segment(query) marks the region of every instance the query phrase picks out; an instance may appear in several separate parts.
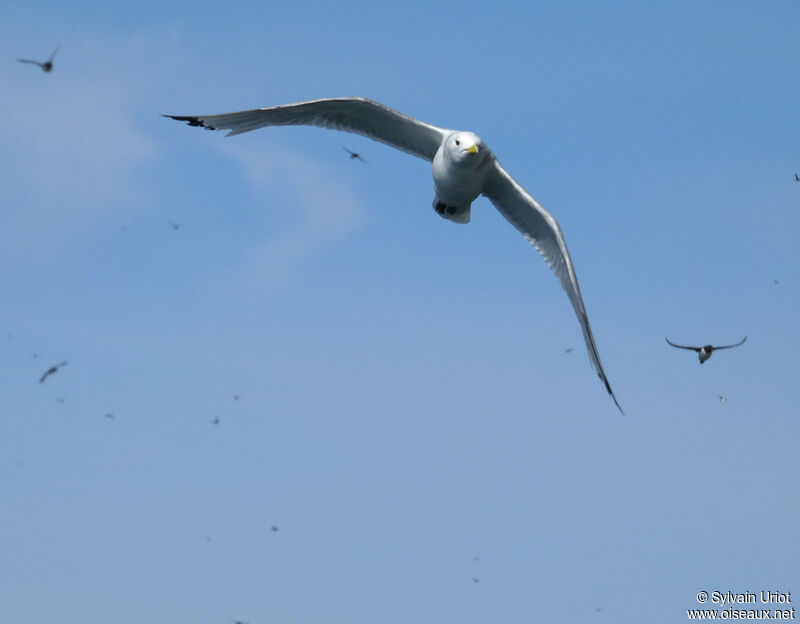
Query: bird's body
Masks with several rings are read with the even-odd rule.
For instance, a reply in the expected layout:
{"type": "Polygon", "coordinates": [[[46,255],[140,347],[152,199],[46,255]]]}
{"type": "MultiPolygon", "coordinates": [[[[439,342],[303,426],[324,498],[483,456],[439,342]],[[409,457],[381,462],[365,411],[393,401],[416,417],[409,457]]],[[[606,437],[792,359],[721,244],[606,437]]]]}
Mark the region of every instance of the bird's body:
{"type": "Polygon", "coordinates": [[[211,130],[229,130],[228,136],[276,125],[312,125],[360,134],[432,162],[435,195],[432,206],[440,216],[456,223],[469,224],[471,204],[481,194],[487,197],[511,224],[536,248],[559,279],[570,300],[580,323],[591,362],[618,408],[622,411],[611,389],[600,360],[565,239],[555,219],[505,171],[489,148],[474,133],[449,130],[428,124],[365,98],[351,97],[324,99],[217,115],[181,116],[166,115],[173,119],[211,130]]]}
{"type": "Polygon", "coordinates": [[[712,353],[716,350],[732,348],[742,345],[747,339],[746,335],[741,342],[735,344],[720,346],[706,345],[699,347],[678,345],[666,339],[667,343],[674,347],[683,349],[692,350],[698,353],[699,361],[702,364],[711,357],[712,353]]]}
{"type": "Polygon", "coordinates": [[[35,60],[27,59],[17,59],[18,61],[23,63],[34,64],[40,66],[43,71],[48,73],[52,70],[53,66],[53,60],[60,47],[60,43],[51,55],[49,59],[44,62],[40,62],[35,60]]]}

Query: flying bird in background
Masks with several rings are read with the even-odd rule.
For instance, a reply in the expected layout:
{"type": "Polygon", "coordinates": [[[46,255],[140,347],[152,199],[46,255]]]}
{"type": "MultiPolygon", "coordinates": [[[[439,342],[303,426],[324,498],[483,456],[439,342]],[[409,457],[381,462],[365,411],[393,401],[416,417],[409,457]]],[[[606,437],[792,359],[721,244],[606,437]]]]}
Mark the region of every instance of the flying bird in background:
{"type": "Polygon", "coordinates": [[[64,361],[56,365],[50,367],[40,378],[39,383],[44,383],[47,378],[51,375],[55,374],[63,366],[67,365],[67,361],[64,361]]]}
{"type": "Polygon", "coordinates": [[[360,154],[352,151],[346,147],[342,146],[345,151],[349,154],[350,158],[350,160],[357,159],[362,161],[363,162],[367,162],[362,158],[360,154]]]}
{"type": "Polygon", "coordinates": [[[591,363],[617,407],[622,412],[602,366],[579,287],[575,270],[563,235],[555,218],[548,212],[509,175],[480,137],[471,132],[449,130],[425,123],[371,100],[359,97],[346,97],[316,100],[224,114],[187,116],[164,115],[173,119],[211,130],[229,130],[228,137],[268,126],[311,125],[360,134],[432,162],[435,193],[433,207],[441,217],[458,224],[470,223],[471,203],[481,195],[486,196],[500,212],[539,252],[556,275],[570,300],[581,327],[591,363]]]}
{"type": "Polygon", "coordinates": [[[667,343],[674,347],[683,349],[692,350],[698,353],[700,364],[702,364],[711,357],[714,350],[726,349],[741,346],[747,339],[746,335],[739,343],[723,346],[717,346],[707,345],[700,347],[688,346],[684,346],[673,343],[666,338],[667,343]]]}
{"type": "Polygon", "coordinates": [[[43,71],[48,72],[52,71],[53,65],[53,60],[60,47],[60,43],[53,52],[48,60],[44,62],[40,62],[35,60],[25,59],[17,59],[19,62],[33,64],[37,65],[41,67],[43,71]]]}

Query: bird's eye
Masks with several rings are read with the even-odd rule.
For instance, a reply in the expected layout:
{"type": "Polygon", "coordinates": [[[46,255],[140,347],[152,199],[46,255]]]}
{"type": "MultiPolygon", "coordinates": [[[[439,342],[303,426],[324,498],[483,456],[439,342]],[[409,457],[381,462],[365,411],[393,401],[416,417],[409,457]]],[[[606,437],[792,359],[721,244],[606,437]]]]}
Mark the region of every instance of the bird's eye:
{"type": "Polygon", "coordinates": [[[459,140],[455,140],[455,144],[456,146],[460,146],[460,142],[459,140]]]}

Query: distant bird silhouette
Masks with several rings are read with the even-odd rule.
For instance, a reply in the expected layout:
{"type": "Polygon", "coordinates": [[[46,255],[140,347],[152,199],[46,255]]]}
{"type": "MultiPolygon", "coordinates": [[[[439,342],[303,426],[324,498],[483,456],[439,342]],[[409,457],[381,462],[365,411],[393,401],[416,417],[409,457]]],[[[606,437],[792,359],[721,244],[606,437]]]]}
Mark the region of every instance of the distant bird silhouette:
{"type": "Polygon", "coordinates": [[[688,346],[684,346],[673,343],[666,338],[667,343],[674,347],[683,349],[692,350],[698,352],[700,364],[702,364],[711,357],[713,351],[723,349],[733,348],[742,345],[747,339],[746,335],[741,342],[735,344],[723,346],[717,346],[707,345],[700,347],[688,346]]]}
{"type": "Polygon", "coordinates": [[[47,61],[43,62],[27,59],[17,59],[19,62],[33,64],[37,65],[41,67],[43,71],[48,72],[52,71],[53,65],[53,60],[60,47],[60,43],[51,55],[47,61]]]}
{"type": "Polygon", "coordinates": [[[248,624],[248,622],[244,621],[245,620],[233,619],[232,617],[231,622],[234,624],[248,624]]]}
{"type": "Polygon", "coordinates": [[[48,376],[55,374],[61,367],[67,365],[67,361],[64,361],[56,365],[50,367],[42,376],[39,381],[39,383],[44,383],[48,376]]]}
{"type": "Polygon", "coordinates": [[[479,583],[480,581],[480,579],[476,577],[472,577],[473,584],[474,583],[479,583]]]}
{"type": "Polygon", "coordinates": [[[345,151],[349,154],[350,158],[350,160],[357,159],[363,161],[361,162],[366,162],[366,160],[362,158],[360,154],[352,151],[347,148],[343,146],[342,146],[345,151]]]}
{"type": "Polygon", "coordinates": [[[570,347],[570,348],[565,349],[565,353],[571,353],[573,350],[574,349],[570,347]]]}
{"type": "Polygon", "coordinates": [[[103,417],[110,420],[114,420],[115,418],[114,414],[112,413],[106,413],[103,417]]]}
{"type": "Polygon", "coordinates": [[[179,230],[182,225],[181,223],[178,223],[171,220],[168,220],[168,222],[172,228],[176,231],[179,230]]]}
{"type": "Polygon", "coordinates": [[[65,397],[59,397],[56,399],[58,403],[63,404],[65,403],[65,397]]]}
{"type": "Polygon", "coordinates": [[[799,177],[797,173],[793,174],[795,175],[795,180],[796,182],[800,182],[800,175],[799,177]]]}
{"type": "Polygon", "coordinates": [[[210,421],[209,422],[214,425],[219,425],[220,423],[220,418],[217,414],[215,417],[215,418],[210,421]]]}
{"type": "Polygon", "coordinates": [[[727,402],[727,397],[723,396],[724,395],[719,395],[718,397],[720,402],[723,403],[727,402]]]}
{"type": "Polygon", "coordinates": [[[270,532],[277,532],[281,529],[278,526],[274,525],[273,524],[270,528],[270,532]]]}

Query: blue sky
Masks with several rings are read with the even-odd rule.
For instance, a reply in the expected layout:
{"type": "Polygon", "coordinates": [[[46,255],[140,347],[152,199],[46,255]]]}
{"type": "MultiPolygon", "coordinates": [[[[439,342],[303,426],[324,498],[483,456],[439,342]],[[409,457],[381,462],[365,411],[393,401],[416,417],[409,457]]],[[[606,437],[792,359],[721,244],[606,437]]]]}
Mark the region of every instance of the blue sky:
{"type": "Polygon", "coordinates": [[[798,420],[792,392],[798,381],[800,278],[795,247],[800,221],[799,11],[793,2],[625,3],[357,3],[272,6],[268,3],[98,3],[12,2],[0,12],[0,213],[0,620],[5,623],[270,623],[676,622],[685,619],[698,591],[798,591],[798,420]],[[570,248],[603,364],[627,417],[621,417],[592,370],[569,301],[544,262],[484,198],[473,206],[471,226],[459,227],[435,215],[430,164],[360,137],[312,128],[274,128],[230,138],[171,122],[159,115],[215,113],[342,95],[364,95],[432,124],[477,132],[516,179],[558,219],[570,248]],[[665,344],[734,343],[746,335],[748,342],[699,366],[695,355],[665,344]],[[45,58],[61,43],[51,75],[14,59],[45,58]],[[40,385],[41,373],[64,359],[68,364],[40,385]],[[361,152],[367,162],[349,161],[342,146],[361,152]]]}

